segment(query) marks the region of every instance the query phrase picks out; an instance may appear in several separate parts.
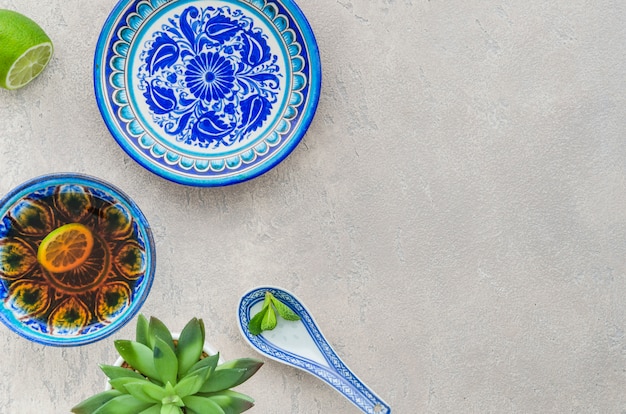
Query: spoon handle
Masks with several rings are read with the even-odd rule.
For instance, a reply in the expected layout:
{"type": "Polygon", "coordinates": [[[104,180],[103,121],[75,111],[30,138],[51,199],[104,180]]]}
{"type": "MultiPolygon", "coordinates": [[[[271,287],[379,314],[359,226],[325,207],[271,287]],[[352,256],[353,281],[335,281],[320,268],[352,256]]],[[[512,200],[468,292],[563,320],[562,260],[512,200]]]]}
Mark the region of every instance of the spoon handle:
{"type": "Polygon", "coordinates": [[[368,387],[355,375],[351,371],[334,352],[329,353],[323,352],[332,366],[332,370],[319,366],[315,366],[311,372],[341,393],[365,413],[372,414],[386,414],[391,413],[390,407],[368,387]]]}

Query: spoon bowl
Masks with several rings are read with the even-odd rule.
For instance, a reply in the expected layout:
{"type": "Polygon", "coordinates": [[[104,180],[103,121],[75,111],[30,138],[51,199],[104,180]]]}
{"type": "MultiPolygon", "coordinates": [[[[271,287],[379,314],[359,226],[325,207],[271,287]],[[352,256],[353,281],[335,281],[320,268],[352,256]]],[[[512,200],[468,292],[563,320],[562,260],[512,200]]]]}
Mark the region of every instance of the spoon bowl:
{"type": "Polygon", "coordinates": [[[302,370],[320,379],[340,393],[365,413],[372,414],[384,414],[391,413],[390,407],[360,380],[353,373],[338,356],[321,332],[311,314],[301,301],[288,291],[275,287],[266,286],[253,289],[244,294],[240,300],[238,307],[238,322],[241,333],[250,346],[262,355],[274,360],[302,370]],[[248,328],[248,324],[251,318],[261,310],[265,295],[268,291],[300,317],[300,321],[288,321],[281,319],[273,330],[265,331],[258,335],[253,335],[248,328]]]}

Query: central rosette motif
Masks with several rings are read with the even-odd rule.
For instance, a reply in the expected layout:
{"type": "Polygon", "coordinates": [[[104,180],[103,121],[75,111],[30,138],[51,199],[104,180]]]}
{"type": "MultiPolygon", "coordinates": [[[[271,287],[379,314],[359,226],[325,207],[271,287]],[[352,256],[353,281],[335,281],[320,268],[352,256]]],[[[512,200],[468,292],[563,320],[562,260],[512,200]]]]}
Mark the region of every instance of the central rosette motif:
{"type": "Polygon", "coordinates": [[[152,120],[178,142],[202,148],[226,148],[244,140],[267,121],[278,98],[281,74],[276,55],[272,54],[266,36],[259,27],[255,27],[253,19],[244,15],[241,10],[225,7],[200,9],[192,6],[172,18],[145,43],[146,50],[141,53],[141,64],[138,75],[140,89],[151,112],[152,120]]]}
{"type": "Polygon", "coordinates": [[[191,60],[185,74],[187,85],[192,93],[197,99],[205,101],[216,101],[224,99],[231,94],[235,82],[234,69],[230,62],[217,54],[211,53],[204,53],[191,60]]]}

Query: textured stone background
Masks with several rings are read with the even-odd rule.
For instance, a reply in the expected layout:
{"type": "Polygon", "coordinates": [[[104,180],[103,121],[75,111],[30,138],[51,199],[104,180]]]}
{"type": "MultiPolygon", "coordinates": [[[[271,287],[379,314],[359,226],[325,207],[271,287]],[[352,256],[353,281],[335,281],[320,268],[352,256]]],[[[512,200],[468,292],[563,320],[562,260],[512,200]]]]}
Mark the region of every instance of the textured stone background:
{"type": "MultiPolygon", "coordinates": [[[[96,107],[92,85],[92,61],[97,36],[115,0],[0,0],[0,7],[26,12],[46,29],[57,46],[53,61],[42,76],[19,92],[0,91],[0,194],[37,175],[64,170],[92,174],[120,187],[138,202],[153,227],[158,251],[157,279],[142,312],[159,317],[176,329],[194,315],[205,318],[210,342],[228,358],[257,355],[241,339],[235,321],[235,306],[242,292],[261,284],[274,284],[291,290],[307,303],[325,334],[345,362],[399,413],[626,413],[626,142],[626,3],[614,0],[443,1],[439,0],[303,0],[299,2],[317,35],[323,66],[323,86],[317,114],[304,140],[282,164],[256,180],[225,188],[201,189],[178,186],[147,172],[126,156],[109,134],[96,107]]],[[[85,347],[60,349],[31,344],[0,325],[0,413],[60,413],[103,387],[104,377],[96,366],[116,359],[111,339],[132,337],[134,322],[110,338],[85,347]]],[[[255,413],[357,413],[357,409],[332,389],[304,373],[268,360],[258,375],[240,389],[256,397],[255,413]]]]}

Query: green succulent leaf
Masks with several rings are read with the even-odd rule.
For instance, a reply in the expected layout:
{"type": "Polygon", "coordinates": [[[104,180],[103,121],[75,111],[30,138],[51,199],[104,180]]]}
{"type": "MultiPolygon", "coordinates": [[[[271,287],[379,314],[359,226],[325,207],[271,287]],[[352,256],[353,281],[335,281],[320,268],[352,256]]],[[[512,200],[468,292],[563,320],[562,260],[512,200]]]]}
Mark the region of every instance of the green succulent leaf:
{"type": "Polygon", "coordinates": [[[136,341],[151,348],[149,341],[149,323],[147,319],[144,315],[140,314],[137,319],[136,332],[136,341]]]}
{"type": "Polygon", "coordinates": [[[201,319],[193,318],[186,325],[181,332],[179,339],[177,350],[176,349],[179,367],[178,371],[180,376],[185,375],[194,365],[199,359],[202,353],[205,339],[205,333],[204,324],[201,319]]]}
{"type": "Polygon", "coordinates": [[[254,403],[254,399],[251,397],[245,394],[236,391],[230,390],[225,390],[215,393],[211,394],[214,395],[223,395],[230,396],[233,398],[245,400],[251,403],[254,403]]]}
{"type": "Polygon", "coordinates": [[[179,406],[171,404],[166,404],[162,406],[161,407],[160,414],[183,414],[182,410],[179,406]]]}
{"type": "Polygon", "coordinates": [[[267,307],[264,307],[261,311],[251,318],[248,324],[248,328],[251,334],[254,335],[258,335],[263,331],[262,326],[262,322],[267,311],[267,307]]]}
{"type": "Polygon", "coordinates": [[[207,380],[212,370],[212,366],[207,366],[199,370],[195,370],[193,374],[189,374],[182,378],[174,388],[177,395],[179,395],[181,398],[190,395],[192,395],[198,392],[202,386],[207,380]]]}
{"type": "Polygon", "coordinates": [[[206,393],[207,392],[215,392],[231,388],[240,383],[240,379],[245,373],[245,369],[217,369],[212,372],[207,382],[201,387],[200,392],[206,393]]]}
{"type": "Polygon", "coordinates": [[[186,375],[194,374],[198,370],[208,366],[213,370],[216,368],[219,361],[219,353],[211,355],[196,362],[189,370],[186,375]]]}
{"type": "Polygon", "coordinates": [[[148,408],[153,404],[138,400],[131,395],[123,394],[108,401],[91,414],[134,414],[148,408]]]}
{"type": "Polygon", "coordinates": [[[171,386],[169,388],[168,386],[162,387],[156,384],[152,384],[151,386],[146,386],[143,390],[146,394],[152,398],[162,401],[162,400],[173,392],[171,386]]]}
{"type": "Polygon", "coordinates": [[[155,317],[151,317],[149,324],[149,335],[148,339],[150,348],[154,348],[156,341],[156,337],[160,338],[169,346],[172,351],[175,351],[175,348],[172,336],[170,331],[162,321],[155,317]]]}
{"type": "Polygon", "coordinates": [[[175,353],[163,339],[157,336],[155,342],[153,350],[154,364],[157,374],[163,384],[169,383],[175,385],[177,381],[178,367],[178,361],[175,353]]]}
{"type": "Polygon", "coordinates": [[[181,398],[177,395],[170,395],[166,397],[161,401],[163,405],[170,405],[180,407],[184,406],[184,404],[181,398]]]}
{"type": "Polygon", "coordinates": [[[271,301],[274,306],[278,312],[278,313],[283,319],[291,321],[295,321],[300,320],[300,317],[286,305],[282,302],[276,298],[270,293],[271,301]]]}
{"type": "Polygon", "coordinates": [[[90,414],[94,412],[103,405],[107,402],[116,397],[123,395],[120,391],[116,390],[109,390],[94,395],[86,399],[71,409],[71,412],[75,414],[90,414]]]}
{"type": "Polygon", "coordinates": [[[207,398],[220,406],[226,414],[237,414],[247,410],[254,406],[254,401],[246,395],[229,390],[225,390],[207,397],[207,398]]]}
{"type": "Polygon", "coordinates": [[[182,379],[175,387],[176,394],[182,398],[187,396],[192,395],[198,392],[203,383],[202,378],[193,374],[192,376],[188,376],[182,379]]]}
{"type": "Polygon", "coordinates": [[[240,378],[232,385],[227,388],[232,388],[241,384],[246,381],[260,369],[264,362],[254,358],[240,358],[228,361],[221,365],[216,368],[217,373],[218,372],[225,369],[237,369],[241,374],[240,378]]]}
{"type": "Polygon", "coordinates": [[[265,312],[261,324],[261,329],[264,330],[272,330],[276,327],[277,323],[277,320],[275,312],[273,308],[269,307],[265,312]]]}
{"type": "Polygon", "coordinates": [[[129,393],[126,387],[128,383],[141,382],[149,382],[145,378],[139,379],[131,377],[121,377],[109,380],[109,383],[113,389],[115,389],[125,394],[129,393]]]}
{"type": "Polygon", "coordinates": [[[139,414],[160,414],[161,410],[161,404],[156,404],[138,413],[139,414]]]}
{"type": "Polygon", "coordinates": [[[137,399],[141,401],[149,402],[153,403],[160,403],[162,399],[168,395],[166,390],[162,387],[148,381],[143,381],[129,382],[124,386],[130,395],[132,395],[137,399]]]}
{"type": "Polygon", "coordinates": [[[207,398],[191,395],[183,398],[184,405],[198,414],[225,414],[225,411],[221,408],[219,404],[207,398]]]}
{"type": "Polygon", "coordinates": [[[138,342],[126,340],[116,340],[114,343],[117,350],[120,355],[126,362],[146,376],[156,380],[161,379],[155,367],[153,359],[153,351],[149,347],[138,342]]]}
{"type": "Polygon", "coordinates": [[[145,377],[138,373],[130,369],[124,367],[108,365],[100,365],[101,369],[109,379],[123,378],[128,377],[138,379],[144,379],[145,377]]]}

